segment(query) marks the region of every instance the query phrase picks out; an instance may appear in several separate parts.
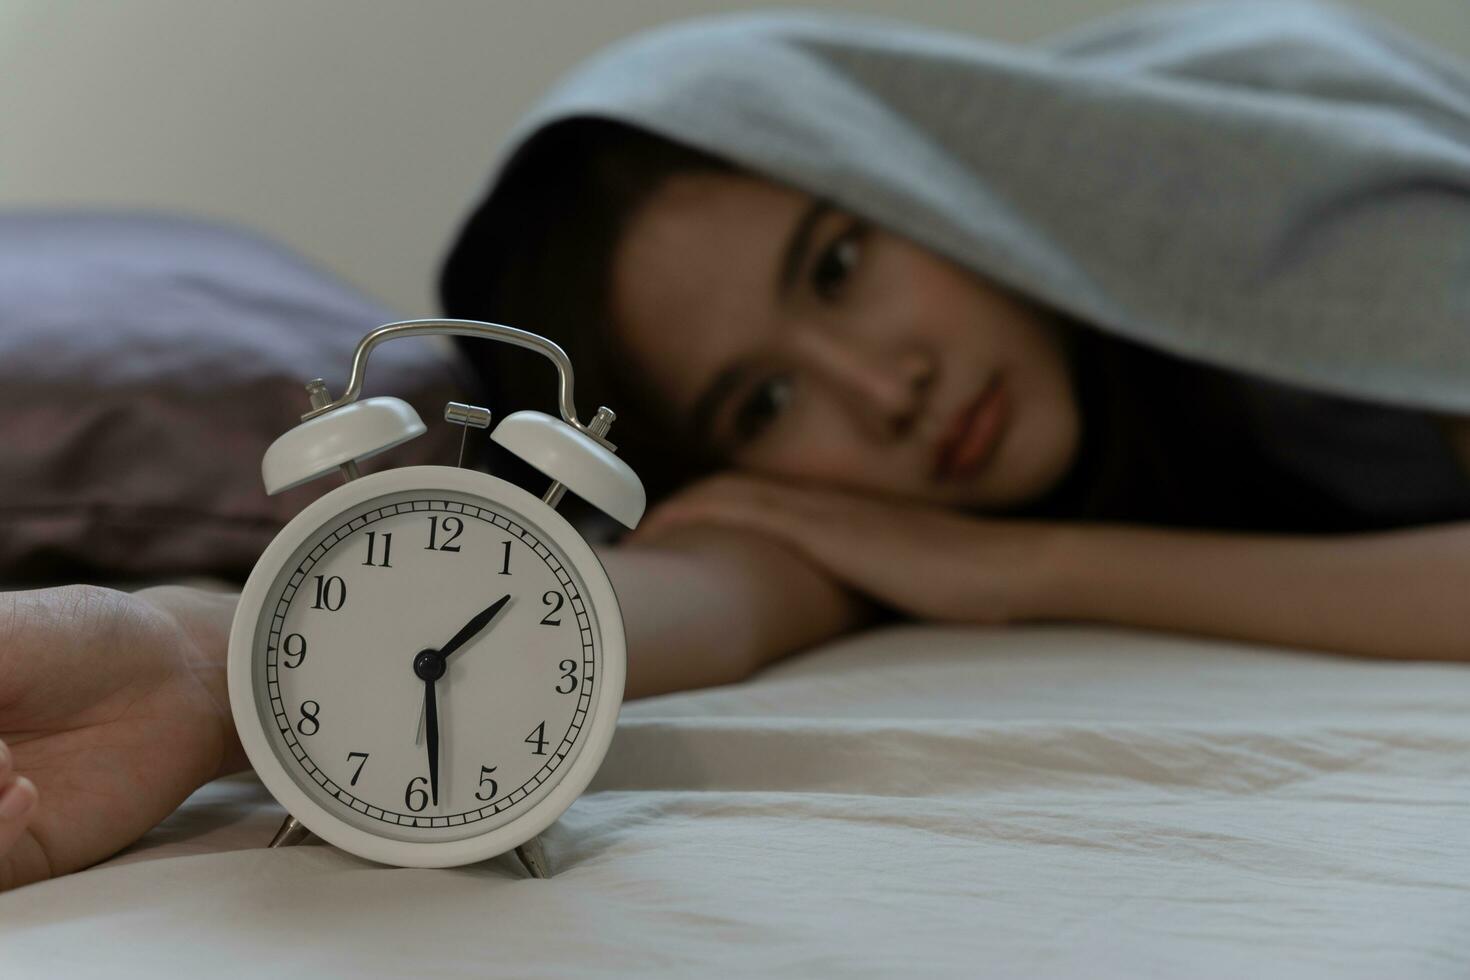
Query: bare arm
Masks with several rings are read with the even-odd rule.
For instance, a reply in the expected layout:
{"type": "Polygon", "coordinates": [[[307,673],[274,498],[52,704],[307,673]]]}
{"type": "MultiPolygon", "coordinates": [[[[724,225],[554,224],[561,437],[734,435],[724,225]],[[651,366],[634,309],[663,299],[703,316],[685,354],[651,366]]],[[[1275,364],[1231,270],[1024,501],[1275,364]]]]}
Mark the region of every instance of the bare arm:
{"type": "Polygon", "coordinates": [[[1470,584],[1470,522],[1398,530],[1324,537],[1209,532],[1120,525],[1080,525],[1066,531],[1047,585],[1039,596],[1031,618],[1096,620],[1373,657],[1470,661],[1470,604],[1464,599],[1470,584]]]}
{"type": "Polygon", "coordinates": [[[1470,605],[1463,597],[1470,584],[1470,522],[1331,536],[1227,532],[1134,525],[992,518],[828,488],[797,487],[742,474],[717,474],[659,507],[638,534],[665,532],[686,522],[713,522],[775,536],[854,591],[923,621],[988,624],[1041,620],[1099,621],[1369,656],[1470,661],[1470,605]]]}
{"type": "Polygon", "coordinates": [[[866,625],[877,618],[877,607],[839,584],[783,542],[748,530],[707,525],[687,525],[672,529],[650,543],[613,546],[597,550],[619,599],[627,634],[628,658],[627,699],[739,681],[775,659],[866,625]]]}
{"type": "MultiPolygon", "coordinates": [[[[1248,534],[1113,525],[1068,525],[1056,530],[1040,588],[1033,590],[1026,618],[1102,621],[1373,657],[1470,661],[1470,521],[1387,531],[1327,536],[1248,534]]],[[[1470,477],[1470,418],[1445,416],[1440,419],[1448,443],[1470,477]]]]}

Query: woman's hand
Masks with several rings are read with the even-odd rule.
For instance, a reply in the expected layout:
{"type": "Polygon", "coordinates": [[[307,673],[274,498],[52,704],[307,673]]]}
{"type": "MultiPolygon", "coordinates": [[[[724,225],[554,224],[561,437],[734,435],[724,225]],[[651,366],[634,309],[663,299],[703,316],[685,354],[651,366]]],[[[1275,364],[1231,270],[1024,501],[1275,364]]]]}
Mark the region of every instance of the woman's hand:
{"type": "Polygon", "coordinates": [[[624,541],[649,541],[671,527],[691,523],[713,523],[747,528],[782,539],[839,581],[874,600],[918,619],[946,622],[999,624],[1035,617],[1059,526],[1035,521],[987,519],[920,503],[788,482],[726,471],[693,483],[656,506],[624,541]]]}
{"type": "Polygon", "coordinates": [[[0,594],[0,891],[77,870],[117,853],[168,815],[198,786],[238,766],[239,755],[224,685],[225,631],[237,597],[175,587],[124,593],[87,585],[0,594]],[[19,802],[19,814],[4,812],[12,799],[19,802]]]}

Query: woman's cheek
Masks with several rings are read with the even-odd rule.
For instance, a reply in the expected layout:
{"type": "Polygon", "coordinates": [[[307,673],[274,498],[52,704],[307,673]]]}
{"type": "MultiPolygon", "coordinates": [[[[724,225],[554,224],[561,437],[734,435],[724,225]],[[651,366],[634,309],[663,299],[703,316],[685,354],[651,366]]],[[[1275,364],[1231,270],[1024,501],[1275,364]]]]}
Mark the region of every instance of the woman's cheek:
{"type": "Polygon", "coordinates": [[[830,407],[820,404],[821,396],[812,392],[808,383],[792,402],[786,415],[772,425],[763,438],[736,458],[740,468],[779,478],[840,484],[853,475],[855,468],[849,438],[842,432],[840,420],[834,417],[830,407]]]}

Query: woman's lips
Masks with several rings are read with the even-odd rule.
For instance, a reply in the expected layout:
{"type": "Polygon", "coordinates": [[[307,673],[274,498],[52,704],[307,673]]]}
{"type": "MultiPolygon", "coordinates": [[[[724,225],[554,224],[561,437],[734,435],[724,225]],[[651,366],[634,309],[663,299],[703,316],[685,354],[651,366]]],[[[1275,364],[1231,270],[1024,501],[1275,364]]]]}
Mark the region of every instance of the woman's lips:
{"type": "Polygon", "coordinates": [[[993,454],[1009,418],[1010,410],[1007,388],[998,374],[990,380],[980,394],[959,412],[936,456],[933,475],[937,481],[969,476],[985,465],[993,454]]]}

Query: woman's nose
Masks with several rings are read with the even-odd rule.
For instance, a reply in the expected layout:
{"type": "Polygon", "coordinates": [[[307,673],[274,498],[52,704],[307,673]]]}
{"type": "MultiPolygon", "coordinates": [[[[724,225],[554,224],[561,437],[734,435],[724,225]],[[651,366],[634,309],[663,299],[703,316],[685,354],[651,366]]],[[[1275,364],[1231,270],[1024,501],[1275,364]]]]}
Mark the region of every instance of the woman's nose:
{"type": "Polygon", "coordinates": [[[806,350],[815,368],[829,379],[867,426],[880,438],[889,438],[907,433],[920,417],[937,371],[937,361],[928,351],[911,348],[896,356],[860,351],[844,340],[811,333],[804,338],[806,350]]]}

